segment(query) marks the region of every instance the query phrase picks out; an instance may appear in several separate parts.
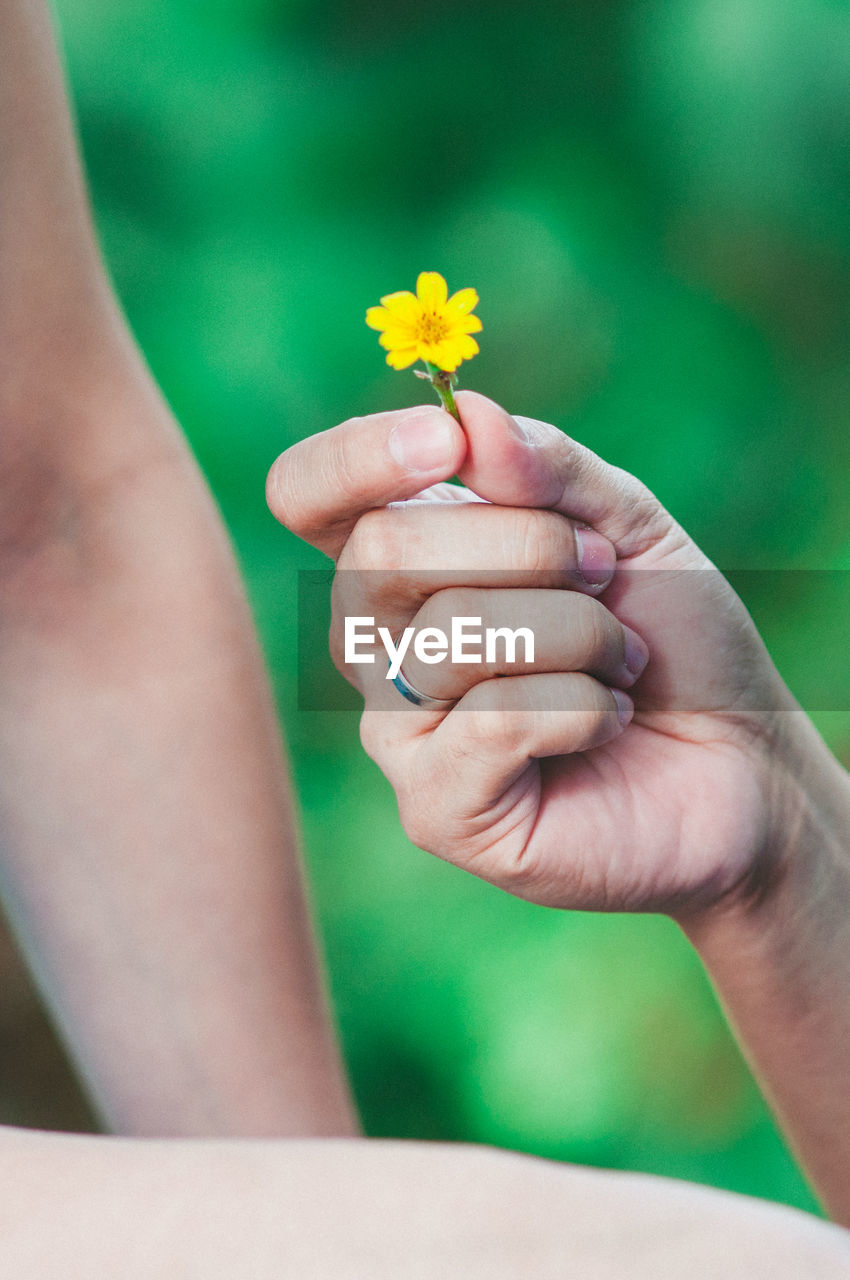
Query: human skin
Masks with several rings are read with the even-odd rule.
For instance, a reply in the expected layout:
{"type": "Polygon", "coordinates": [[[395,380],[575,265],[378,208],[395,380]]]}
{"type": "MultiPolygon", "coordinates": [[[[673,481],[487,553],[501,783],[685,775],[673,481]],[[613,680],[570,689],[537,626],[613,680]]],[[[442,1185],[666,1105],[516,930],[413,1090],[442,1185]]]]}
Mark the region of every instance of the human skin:
{"type": "Polygon", "coordinates": [[[0,605],[0,831],[0,881],[9,917],[104,1124],[127,1135],[349,1135],[357,1128],[327,1012],[303,888],[287,773],[267,683],[237,569],[218,514],[187,448],[132,342],[107,281],[96,248],[46,9],[38,0],[0,2],[0,605]]]}
{"type": "Polygon", "coordinates": [[[32,1280],[79,1280],[118,1275],[124,1280],[232,1280],[235,1276],[261,1280],[428,1280],[460,1276],[467,1280],[559,1280],[576,1275],[595,1280],[718,1280],[843,1280],[850,1272],[850,1243],[845,1232],[799,1212],[663,1179],[580,1169],[495,1150],[457,1145],[352,1140],[170,1141],[109,1140],[7,1131],[0,1145],[0,1184],[2,1188],[0,1260],[4,1273],[32,1280]]]}
{"type": "MultiPolygon", "coordinates": [[[[546,424],[513,418],[483,397],[467,392],[457,396],[463,430],[438,409],[423,409],[359,418],[295,446],[278,460],[269,477],[269,504],[284,523],[337,558],[341,579],[360,582],[359,611],[400,631],[448,578],[474,586],[487,567],[493,586],[506,571],[513,591],[518,568],[538,576],[553,630],[565,656],[563,672],[494,678],[480,667],[470,692],[449,712],[406,708],[385,680],[347,671],[365,692],[362,741],[396,789],[403,824],[415,843],[525,898],[560,908],[666,912],[682,926],[710,971],[750,1061],[823,1202],[836,1220],[850,1225],[850,1099],[846,1066],[850,1049],[850,791],[847,777],[783,685],[749,617],[729,585],[645,487],[546,424]],[[575,522],[587,524],[609,541],[617,568],[601,598],[613,616],[647,642],[650,663],[631,693],[635,716],[625,728],[616,723],[610,685],[625,686],[608,665],[601,681],[570,669],[581,649],[563,638],[575,623],[577,600],[551,579],[564,564],[575,588],[575,522]],[[470,503],[438,482],[455,473],[480,501],[470,503]],[[579,681],[582,712],[571,711],[579,681]],[[550,530],[560,516],[561,542],[550,530]]],[[[420,667],[413,685],[434,696],[456,696],[456,672],[420,667]]],[[[336,655],[347,591],[337,590],[336,655]]]]}

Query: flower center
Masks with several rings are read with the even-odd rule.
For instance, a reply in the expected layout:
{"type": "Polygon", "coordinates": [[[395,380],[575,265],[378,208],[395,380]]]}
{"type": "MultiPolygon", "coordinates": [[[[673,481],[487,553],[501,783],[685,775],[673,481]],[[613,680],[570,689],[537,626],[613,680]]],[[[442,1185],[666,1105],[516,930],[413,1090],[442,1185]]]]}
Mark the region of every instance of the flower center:
{"type": "Polygon", "coordinates": [[[449,327],[444,317],[436,312],[429,312],[425,311],[419,319],[417,336],[419,341],[430,345],[437,344],[446,337],[449,331],[449,327]]]}

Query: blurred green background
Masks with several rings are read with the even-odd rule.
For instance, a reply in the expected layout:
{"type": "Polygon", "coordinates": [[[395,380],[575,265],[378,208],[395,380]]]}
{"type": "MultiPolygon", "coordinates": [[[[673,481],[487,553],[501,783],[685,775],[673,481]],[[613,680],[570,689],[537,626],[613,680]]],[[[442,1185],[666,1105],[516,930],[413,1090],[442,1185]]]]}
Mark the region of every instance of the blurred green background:
{"type": "MultiPolygon", "coordinates": [[[[364,1119],[370,1133],[496,1143],[557,1158],[682,1176],[811,1208],[812,1199],[770,1122],[693,953],[665,919],[562,915],[515,901],[413,850],[400,833],[391,790],[359,748],[357,714],[297,711],[294,607],[296,570],[326,563],[272,522],[262,499],[266,469],[285,445],[349,416],[422,399],[416,379],[389,371],[362,313],[385,292],[412,287],[419,269],[441,270],[452,289],[473,284],[481,294],[482,350],[463,380],[520,412],[551,420],[647,482],[723,568],[849,569],[850,5],[842,0],[596,0],[376,5],[372,0],[60,0],[57,4],[102,243],[131,322],[211,481],[238,548],[261,627],[299,785],[307,854],[339,1023],[364,1119]]],[[[814,666],[827,693],[813,710],[835,749],[848,758],[849,704],[846,598],[803,573],[772,581],[751,574],[752,607],[792,687],[802,690],[814,666]]]]}

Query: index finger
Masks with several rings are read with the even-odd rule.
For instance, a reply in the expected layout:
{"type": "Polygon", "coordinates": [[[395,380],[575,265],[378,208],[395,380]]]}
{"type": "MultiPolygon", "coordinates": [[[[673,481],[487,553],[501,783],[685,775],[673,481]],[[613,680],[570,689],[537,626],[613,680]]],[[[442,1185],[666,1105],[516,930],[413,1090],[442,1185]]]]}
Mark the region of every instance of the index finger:
{"type": "Polygon", "coordinates": [[[509,415],[503,408],[478,393],[463,390],[455,395],[467,440],[467,452],[458,479],[486,500],[500,505],[549,508],[586,523],[613,543],[620,558],[630,557],[656,543],[675,524],[656,497],[636,478],[605,461],[551,424],[509,415]]]}
{"type": "Polygon", "coordinates": [[[273,515],[294,533],[336,559],[355,523],[366,511],[415,496],[425,488],[451,477],[462,465],[468,447],[462,429],[450,415],[438,406],[424,406],[355,418],[297,443],[280,455],[269,472],[266,489],[267,502],[273,515]]]}

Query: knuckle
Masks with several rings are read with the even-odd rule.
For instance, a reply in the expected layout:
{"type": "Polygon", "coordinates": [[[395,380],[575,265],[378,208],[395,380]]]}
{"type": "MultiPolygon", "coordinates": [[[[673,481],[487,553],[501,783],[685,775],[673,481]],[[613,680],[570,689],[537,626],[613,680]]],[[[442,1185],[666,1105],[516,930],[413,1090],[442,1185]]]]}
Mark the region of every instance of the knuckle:
{"type": "Polygon", "coordinates": [[[372,575],[360,573],[346,569],[341,556],[333,581],[331,592],[331,642],[340,643],[340,633],[344,631],[346,617],[355,616],[372,616],[376,613],[375,594],[376,579],[372,575]]]}
{"type": "Polygon", "coordinates": [[[328,446],[319,455],[319,480],[325,491],[341,495],[343,499],[359,497],[362,471],[362,450],[352,446],[352,435],[355,441],[359,438],[355,429],[362,420],[358,418],[352,418],[324,434],[328,446]]]}
{"type": "Polygon", "coordinates": [[[669,522],[667,514],[660,505],[658,500],[645,484],[630,474],[622,472],[620,482],[623,492],[623,499],[631,508],[634,521],[639,527],[654,528],[662,517],[669,522]]]}
{"type": "Polygon", "coordinates": [[[481,592],[474,588],[466,588],[458,586],[452,586],[435,591],[424,604],[417,617],[417,626],[438,626],[445,631],[450,631],[452,617],[457,617],[481,614],[481,592]]]}
{"type": "MultiPolygon", "coordinates": [[[[639,518],[645,518],[650,511],[654,512],[659,506],[658,500],[644,483],[635,476],[619,467],[610,469],[624,503],[637,504],[637,514],[639,518]]],[[[596,466],[603,471],[607,465],[595,458],[596,466]]]]}
{"type": "Polygon", "coordinates": [[[513,757],[522,757],[527,753],[528,733],[528,713],[519,714],[507,686],[509,682],[493,679],[476,686],[464,701],[464,752],[469,755],[491,756],[496,753],[513,757]]]}
{"type": "Polygon", "coordinates": [[[629,473],[619,468],[613,468],[614,482],[618,491],[618,509],[628,513],[628,524],[631,529],[637,531],[639,540],[631,554],[635,554],[652,546],[671,533],[676,523],[652,491],[641,481],[629,473]]]}
{"type": "Polygon", "coordinates": [[[367,707],[361,715],[359,729],[361,745],[368,756],[375,762],[394,787],[395,785],[388,766],[398,757],[399,744],[394,730],[397,726],[393,714],[389,716],[378,710],[371,710],[367,707]]]}
{"type": "Polygon", "coordinates": [[[344,501],[359,496],[357,472],[358,454],[349,441],[351,429],[360,419],[353,418],[336,427],[295,443],[275,460],[267,475],[266,496],[269,509],[278,521],[298,536],[305,538],[322,531],[327,521],[327,494],[344,501]]]}
{"type": "Polygon", "coordinates": [[[396,532],[394,523],[387,513],[381,510],[373,510],[365,513],[357,522],[346,544],[344,561],[340,560],[346,569],[355,569],[359,571],[385,571],[397,567],[401,554],[401,544],[396,532]]]}
{"type": "Polygon", "coordinates": [[[561,516],[529,509],[514,509],[503,513],[502,542],[505,568],[511,570],[522,570],[535,572],[560,570],[573,554],[570,526],[561,516]]]}
{"type": "Polygon", "coordinates": [[[292,482],[293,458],[297,445],[278,456],[270,468],[266,483],[266,501],[271,512],[280,523],[296,534],[300,534],[301,526],[298,497],[298,486],[292,482]]]}

